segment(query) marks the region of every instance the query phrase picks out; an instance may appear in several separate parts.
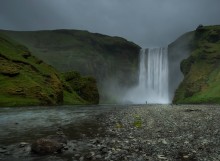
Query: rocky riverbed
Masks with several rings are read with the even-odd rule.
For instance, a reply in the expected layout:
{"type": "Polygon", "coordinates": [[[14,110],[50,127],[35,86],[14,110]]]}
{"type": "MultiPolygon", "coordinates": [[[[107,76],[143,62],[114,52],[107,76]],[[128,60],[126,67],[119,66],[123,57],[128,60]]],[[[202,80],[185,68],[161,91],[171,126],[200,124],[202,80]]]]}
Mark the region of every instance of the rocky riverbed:
{"type": "MultiPolygon", "coordinates": [[[[78,118],[76,122],[71,122],[71,117],[76,111],[69,111],[65,114],[70,114],[69,119],[65,119],[66,123],[61,121],[58,128],[53,124],[50,125],[49,132],[45,133],[45,130],[42,130],[40,125],[35,129],[31,129],[40,135],[27,136],[24,132],[24,137],[20,135],[20,139],[18,138],[12,142],[8,141],[3,141],[1,133],[0,160],[9,161],[17,160],[22,161],[80,161],[90,161],[88,160],[98,161],[161,161],[165,160],[172,161],[216,161],[220,160],[220,106],[212,105],[142,105],[138,106],[115,106],[98,108],[92,112],[90,111],[88,117],[78,118]],[[57,130],[68,139],[66,143],[62,144],[62,148],[55,152],[48,154],[39,154],[32,151],[32,143],[41,138],[52,138],[47,135],[56,134],[57,130]],[[56,128],[56,130],[50,130],[56,128]]],[[[60,119],[64,119],[59,115],[60,119]]],[[[78,109],[78,114],[81,114],[78,109]]]]}

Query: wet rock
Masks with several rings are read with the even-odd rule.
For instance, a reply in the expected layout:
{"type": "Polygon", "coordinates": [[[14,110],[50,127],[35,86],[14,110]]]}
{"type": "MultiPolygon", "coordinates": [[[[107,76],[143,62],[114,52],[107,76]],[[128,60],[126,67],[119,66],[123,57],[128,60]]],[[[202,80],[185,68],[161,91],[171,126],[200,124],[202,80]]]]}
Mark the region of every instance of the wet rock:
{"type": "Polygon", "coordinates": [[[65,135],[50,135],[50,136],[36,140],[31,146],[31,150],[36,153],[41,154],[49,154],[53,153],[62,152],[62,149],[67,146],[64,145],[67,144],[67,139],[65,135]]]}
{"type": "Polygon", "coordinates": [[[163,160],[167,160],[167,158],[163,155],[157,155],[158,159],[163,160]]]}
{"type": "Polygon", "coordinates": [[[80,154],[76,154],[73,156],[77,159],[81,158],[80,157],[80,154]]]}
{"type": "Polygon", "coordinates": [[[99,139],[98,141],[97,137],[92,143],[96,145],[97,145],[101,143],[99,139]]]}
{"type": "Polygon", "coordinates": [[[185,152],[179,152],[178,155],[178,157],[176,157],[182,161],[197,161],[197,160],[194,154],[192,154],[185,152]]]}
{"type": "Polygon", "coordinates": [[[102,147],[100,150],[101,154],[106,154],[108,151],[109,150],[105,147],[102,147]]]}
{"type": "Polygon", "coordinates": [[[101,159],[103,157],[100,155],[96,155],[95,158],[97,159],[101,159]]]}
{"type": "Polygon", "coordinates": [[[19,145],[20,148],[22,148],[29,145],[29,143],[25,142],[21,142],[19,145]]]}
{"type": "Polygon", "coordinates": [[[83,156],[79,158],[79,161],[84,161],[84,157],[83,156]]]}
{"type": "Polygon", "coordinates": [[[86,155],[85,156],[86,159],[89,160],[94,160],[96,158],[94,157],[95,153],[93,152],[91,152],[86,155]]]}
{"type": "Polygon", "coordinates": [[[52,140],[53,140],[59,143],[66,144],[67,144],[67,137],[62,133],[63,134],[55,135],[51,135],[46,138],[52,140]]]}
{"type": "Polygon", "coordinates": [[[184,112],[201,112],[201,110],[199,109],[185,109],[184,112]]]}
{"type": "Polygon", "coordinates": [[[167,145],[168,144],[166,140],[164,138],[161,142],[165,145],[167,145]]]}
{"type": "Polygon", "coordinates": [[[63,150],[68,150],[69,149],[66,145],[65,147],[64,145],[63,150]]]}
{"type": "Polygon", "coordinates": [[[6,153],[8,151],[5,149],[0,148],[0,153],[6,153]]]}
{"type": "Polygon", "coordinates": [[[61,152],[62,147],[63,149],[63,144],[60,143],[54,140],[43,138],[42,139],[38,139],[37,141],[32,144],[31,148],[33,152],[41,154],[48,154],[57,152],[61,152]]]}

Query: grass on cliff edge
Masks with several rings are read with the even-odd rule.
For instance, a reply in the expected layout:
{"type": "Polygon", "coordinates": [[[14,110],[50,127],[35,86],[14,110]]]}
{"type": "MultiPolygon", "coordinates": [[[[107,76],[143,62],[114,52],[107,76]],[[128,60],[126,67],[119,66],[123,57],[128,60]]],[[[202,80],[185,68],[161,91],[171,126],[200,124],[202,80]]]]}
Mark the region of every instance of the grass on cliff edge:
{"type": "Polygon", "coordinates": [[[137,45],[122,38],[104,35],[96,33],[91,33],[87,31],[73,30],[66,30],[59,30],[31,31],[12,31],[0,30],[0,33],[3,33],[29,48],[30,51],[36,56],[43,60],[47,63],[51,65],[61,72],[77,71],[86,76],[92,76],[96,78],[98,84],[101,102],[106,103],[110,102],[117,103],[115,97],[110,90],[105,87],[109,87],[106,82],[113,79],[117,83],[124,88],[132,86],[137,83],[138,68],[139,58],[139,53],[140,47],[137,45]]]}
{"type": "Polygon", "coordinates": [[[202,30],[198,30],[194,32],[194,39],[191,43],[193,44],[193,49],[192,49],[190,57],[185,60],[181,63],[181,67],[184,74],[184,79],[177,90],[174,99],[174,103],[191,103],[200,104],[205,103],[210,104],[215,103],[220,104],[220,26],[209,26],[207,27],[203,27],[202,30]]]}
{"type": "Polygon", "coordinates": [[[42,61],[31,55],[27,48],[19,44],[13,40],[2,34],[0,34],[0,106],[21,106],[44,105],[53,105],[65,103],[68,104],[84,104],[87,102],[77,95],[75,91],[68,92],[63,90],[63,81],[58,72],[50,66],[42,62],[42,61]]]}

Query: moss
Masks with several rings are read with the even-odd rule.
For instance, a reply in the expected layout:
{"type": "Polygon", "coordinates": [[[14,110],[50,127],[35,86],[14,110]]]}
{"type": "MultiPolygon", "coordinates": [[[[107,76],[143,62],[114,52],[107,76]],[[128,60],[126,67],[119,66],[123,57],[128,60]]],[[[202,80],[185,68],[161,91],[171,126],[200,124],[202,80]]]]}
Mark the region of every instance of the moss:
{"type": "MultiPolygon", "coordinates": [[[[71,104],[87,104],[88,102],[78,95],[68,84],[65,80],[62,75],[49,65],[46,64],[41,60],[31,55],[27,48],[17,43],[6,36],[0,34],[0,98],[0,106],[19,106],[42,105],[48,105],[71,104]]],[[[84,86],[86,86],[86,83],[90,81],[84,81],[84,86]]],[[[84,91],[84,96],[86,93],[91,91],[84,91]]]]}
{"type": "Polygon", "coordinates": [[[81,77],[79,73],[77,72],[67,72],[62,74],[65,79],[69,84],[74,91],[76,91],[77,94],[89,103],[94,104],[98,104],[99,102],[99,93],[97,88],[96,81],[94,78],[90,77],[81,77]]]}
{"type": "Polygon", "coordinates": [[[176,91],[175,96],[173,102],[176,103],[194,103],[198,104],[203,103],[220,103],[220,60],[220,26],[210,26],[206,27],[202,27],[195,31],[195,36],[193,40],[194,45],[190,52],[192,54],[188,58],[182,61],[181,66],[181,70],[184,75],[184,80],[176,91]]]}
{"type": "Polygon", "coordinates": [[[77,105],[88,104],[88,102],[87,102],[80,97],[79,98],[79,94],[78,96],[77,93],[73,91],[74,92],[69,93],[71,92],[65,91],[64,92],[64,104],[67,105],[77,105]]]}
{"type": "Polygon", "coordinates": [[[75,71],[79,71],[81,75],[88,76],[93,76],[97,81],[99,88],[101,92],[100,97],[105,99],[101,101],[104,102],[110,101],[108,90],[102,90],[106,86],[105,82],[112,78],[116,78],[122,88],[132,86],[137,83],[138,79],[139,57],[139,53],[140,47],[137,45],[122,38],[118,37],[113,37],[105,35],[95,33],[91,33],[87,31],[71,30],[62,30],[23,32],[3,31],[3,29],[0,33],[6,34],[12,38],[23,44],[28,47],[33,54],[54,67],[61,72],[75,71]]]}
{"type": "Polygon", "coordinates": [[[117,122],[119,123],[116,123],[115,127],[119,129],[124,127],[121,122],[117,122]]]}
{"type": "Polygon", "coordinates": [[[17,65],[10,62],[11,61],[6,60],[0,56],[0,73],[3,75],[11,77],[17,76],[19,73],[20,75],[19,66],[17,66],[17,65]]]}
{"type": "Polygon", "coordinates": [[[40,105],[41,102],[38,99],[34,98],[29,98],[17,96],[13,96],[13,97],[10,95],[2,95],[1,93],[0,98],[0,107],[11,107],[26,106],[33,106],[40,105]]]}
{"type": "Polygon", "coordinates": [[[139,128],[143,127],[142,126],[142,120],[140,116],[136,115],[134,118],[134,124],[133,122],[134,127],[139,128]]]}

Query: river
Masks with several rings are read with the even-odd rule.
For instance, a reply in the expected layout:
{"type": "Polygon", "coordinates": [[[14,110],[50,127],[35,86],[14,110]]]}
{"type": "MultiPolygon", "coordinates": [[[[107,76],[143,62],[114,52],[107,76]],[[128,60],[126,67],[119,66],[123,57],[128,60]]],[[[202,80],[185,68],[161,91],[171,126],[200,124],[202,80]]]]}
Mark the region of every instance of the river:
{"type": "MultiPolygon", "coordinates": [[[[97,123],[94,119],[99,115],[114,110],[116,106],[106,106],[99,105],[100,106],[68,106],[46,107],[30,107],[8,108],[0,108],[0,143],[3,145],[8,145],[12,143],[19,142],[30,142],[34,139],[48,135],[54,133],[58,128],[62,128],[64,132],[67,132],[70,139],[76,139],[83,134],[87,135],[93,130],[97,128],[97,123]]],[[[126,106],[117,106],[117,108],[122,108],[126,106]]]]}
{"type": "Polygon", "coordinates": [[[8,108],[0,108],[0,161],[87,161],[91,160],[96,161],[126,161],[144,161],[148,160],[152,161],[161,160],[198,161],[207,160],[220,160],[220,128],[219,124],[220,112],[220,105],[124,105],[100,105],[98,106],[68,106],[46,107],[30,107],[8,108]],[[40,138],[56,134],[57,129],[61,129],[68,139],[65,149],[62,153],[58,153],[47,155],[41,155],[31,152],[31,143],[40,138]]]}
{"type": "MultiPolygon", "coordinates": [[[[69,140],[79,140],[85,137],[92,138],[96,136],[98,130],[102,130],[100,127],[99,117],[105,113],[109,112],[126,107],[127,106],[101,105],[93,106],[72,106],[40,107],[27,107],[5,108],[0,108],[0,159],[11,161],[14,160],[26,160],[24,157],[28,158],[27,160],[35,160],[39,157],[26,154],[23,155],[16,147],[21,143],[31,143],[35,140],[46,136],[55,134],[58,128],[62,130],[67,136],[69,140]],[[7,155],[5,155],[4,149],[7,149],[7,155]]],[[[40,157],[40,160],[50,160],[47,156],[40,157]]],[[[58,159],[52,158],[53,161],[58,159]]],[[[66,158],[66,156],[62,157],[60,158],[66,158]]]]}

